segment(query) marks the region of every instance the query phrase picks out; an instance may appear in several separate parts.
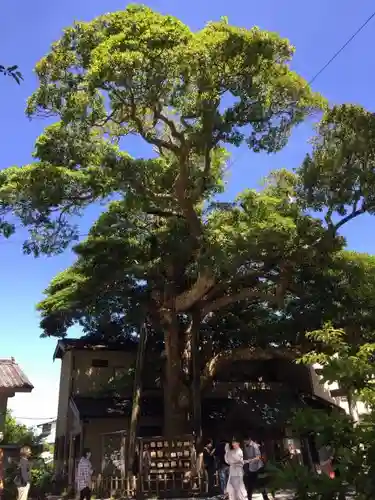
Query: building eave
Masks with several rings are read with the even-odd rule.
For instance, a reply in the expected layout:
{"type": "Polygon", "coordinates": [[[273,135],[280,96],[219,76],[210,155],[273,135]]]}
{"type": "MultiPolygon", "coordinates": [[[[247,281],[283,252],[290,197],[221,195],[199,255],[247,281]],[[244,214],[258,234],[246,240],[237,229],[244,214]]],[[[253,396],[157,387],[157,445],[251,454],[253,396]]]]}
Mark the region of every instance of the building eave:
{"type": "Polygon", "coordinates": [[[30,392],[34,389],[33,385],[20,367],[13,358],[9,359],[0,359],[0,392],[4,394],[8,393],[9,394],[14,395],[14,393],[23,392],[30,392]]]}

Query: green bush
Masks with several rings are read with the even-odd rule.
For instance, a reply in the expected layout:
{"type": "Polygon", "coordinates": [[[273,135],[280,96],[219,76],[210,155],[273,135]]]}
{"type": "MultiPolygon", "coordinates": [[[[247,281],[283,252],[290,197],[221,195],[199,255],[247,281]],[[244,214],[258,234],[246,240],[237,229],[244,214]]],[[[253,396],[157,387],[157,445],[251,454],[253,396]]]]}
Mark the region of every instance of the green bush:
{"type": "Polygon", "coordinates": [[[47,493],[51,493],[53,486],[52,484],[54,475],[52,467],[50,464],[46,465],[42,460],[38,464],[34,463],[31,472],[31,490],[30,494],[32,497],[43,498],[45,497],[47,493]]]}
{"type": "Polygon", "coordinates": [[[331,479],[327,476],[323,474],[315,474],[304,465],[288,463],[283,465],[278,468],[273,477],[272,483],[272,489],[276,491],[281,489],[294,491],[294,495],[293,500],[303,500],[310,499],[312,500],[333,499],[337,498],[337,494],[342,491],[342,482],[338,479],[331,479]]]}
{"type": "Polygon", "coordinates": [[[12,463],[7,467],[5,468],[4,473],[4,481],[3,500],[14,500],[17,496],[17,489],[14,483],[15,478],[17,473],[17,463],[12,463]]]}
{"type": "MultiPolygon", "coordinates": [[[[50,464],[46,465],[43,460],[38,460],[32,463],[31,476],[30,497],[42,499],[53,490],[53,470],[50,464]]],[[[18,464],[16,462],[12,462],[5,470],[4,487],[4,495],[3,500],[14,500],[17,496],[17,489],[14,483],[14,480],[17,473],[17,468],[18,464]]]]}
{"type": "Polygon", "coordinates": [[[342,498],[351,493],[356,500],[375,500],[375,414],[371,413],[363,417],[361,423],[357,424],[347,415],[335,411],[328,413],[322,410],[305,409],[297,412],[290,424],[296,435],[302,435],[308,429],[313,431],[317,447],[325,446],[329,447],[336,464],[335,469],[338,473],[333,480],[324,474],[318,474],[314,473],[304,466],[288,464],[279,467],[273,476],[273,482],[276,489],[291,489],[296,492],[295,499],[334,499],[340,494],[342,498]]]}

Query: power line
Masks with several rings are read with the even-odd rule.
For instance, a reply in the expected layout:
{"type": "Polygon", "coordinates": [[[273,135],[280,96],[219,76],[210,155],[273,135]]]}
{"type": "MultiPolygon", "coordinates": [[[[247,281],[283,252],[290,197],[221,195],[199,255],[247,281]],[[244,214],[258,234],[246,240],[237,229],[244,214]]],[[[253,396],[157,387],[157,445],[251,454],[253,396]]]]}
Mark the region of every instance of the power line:
{"type": "Polygon", "coordinates": [[[32,420],[30,421],[42,420],[53,421],[57,419],[57,417],[29,417],[15,416],[11,415],[12,417],[13,418],[17,420],[32,420]]]}
{"type": "MultiPolygon", "coordinates": [[[[48,423],[57,420],[57,417],[32,417],[16,416],[12,414],[11,413],[11,418],[15,419],[16,420],[20,420],[39,421],[48,421],[43,423],[48,423]]],[[[0,412],[0,415],[7,415],[7,412],[0,412]]]]}
{"type": "Polygon", "coordinates": [[[312,77],[308,83],[309,85],[315,81],[330,65],[345,49],[369,23],[375,16],[375,10],[365,21],[351,36],[337,51],[317,73],[312,77]]]}
{"type": "MultiPolygon", "coordinates": [[[[332,56],[314,75],[308,82],[308,85],[310,85],[328,68],[331,64],[345,49],[357,36],[370,22],[375,16],[375,10],[365,21],[347,40],[332,56]]],[[[241,153],[236,159],[234,159],[230,166],[231,167],[242,157],[241,153]]]]}

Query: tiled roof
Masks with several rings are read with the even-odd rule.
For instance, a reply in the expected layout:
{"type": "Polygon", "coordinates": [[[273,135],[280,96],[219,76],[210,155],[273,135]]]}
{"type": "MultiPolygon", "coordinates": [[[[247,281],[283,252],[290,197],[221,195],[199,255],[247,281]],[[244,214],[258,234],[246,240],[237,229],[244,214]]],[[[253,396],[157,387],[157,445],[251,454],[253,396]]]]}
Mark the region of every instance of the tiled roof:
{"type": "Polygon", "coordinates": [[[113,341],[109,342],[96,337],[83,337],[78,339],[68,338],[58,340],[53,359],[61,359],[66,351],[73,350],[105,351],[136,351],[138,343],[134,340],[126,339],[122,341],[113,341]]]}
{"type": "Polygon", "coordinates": [[[23,391],[28,392],[32,390],[33,386],[30,381],[13,358],[9,359],[0,359],[0,390],[19,391],[23,391]]]}

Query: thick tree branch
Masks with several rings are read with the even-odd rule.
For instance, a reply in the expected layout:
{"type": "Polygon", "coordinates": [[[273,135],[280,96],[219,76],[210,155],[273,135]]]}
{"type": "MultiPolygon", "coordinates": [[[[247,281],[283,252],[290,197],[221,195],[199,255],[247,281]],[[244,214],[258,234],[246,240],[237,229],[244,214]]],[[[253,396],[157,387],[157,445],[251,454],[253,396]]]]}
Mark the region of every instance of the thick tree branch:
{"type": "Polygon", "coordinates": [[[258,282],[259,278],[265,278],[269,279],[265,270],[263,268],[261,269],[251,270],[245,273],[241,274],[235,274],[229,282],[220,282],[215,285],[205,297],[206,302],[212,301],[219,295],[223,295],[230,288],[243,286],[246,286],[248,289],[250,285],[250,280],[254,280],[254,286],[258,282]]]}
{"type": "Polygon", "coordinates": [[[153,111],[154,111],[154,115],[156,120],[160,120],[163,123],[168,127],[173,138],[179,141],[181,145],[185,147],[186,143],[184,133],[178,130],[174,121],[168,118],[164,115],[162,114],[161,110],[156,107],[155,107],[153,111]]]}
{"type": "Polygon", "coordinates": [[[156,209],[149,209],[145,212],[149,215],[153,215],[166,218],[175,217],[184,219],[183,215],[175,211],[160,209],[154,208],[156,209]]]}
{"type": "Polygon", "coordinates": [[[205,295],[213,286],[215,281],[209,272],[205,272],[201,274],[200,273],[197,279],[193,286],[188,290],[177,296],[175,300],[175,312],[181,312],[189,310],[193,305],[202,299],[205,295]]]}
{"type": "MultiPolygon", "coordinates": [[[[131,101],[130,106],[130,112],[131,118],[136,126],[138,132],[145,141],[155,146],[160,150],[166,149],[174,153],[179,160],[180,167],[180,171],[175,183],[175,192],[184,215],[190,227],[193,238],[197,241],[200,237],[202,232],[201,223],[195,210],[194,205],[190,200],[188,196],[188,179],[187,164],[189,156],[188,149],[183,132],[179,132],[174,122],[163,115],[155,107],[154,112],[155,118],[159,119],[168,126],[173,137],[179,140],[181,145],[177,146],[171,142],[165,141],[149,131],[145,129],[144,124],[137,114],[137,106],[130,88],[126,88],[129,92],[131,101]]],[[[130,104],[125,102],[119,92],[111,86],[110,89],[114,94],[126,107],[130,104]]]]}
{"type": "Polygon", "coordinates": [[[354,201],[352,207],[352,211],[346,216],[340,219],[336,224],[332,221],[332,216],[333,210],[331,207],[328,211],[325,217],[326,222],[329,228],[334,235],[336,235],[339,229],[347,223],[359,216],[365,213],[370,209],[374,208],[374,205],[367,205],[365,200],[363,200],[361,205],[358,209],[358,205],[361,197],[361,195],[358,191],[354,195],[354,201]]]}
{"type": "Polygon", "coordinates": [[[246,288],[232,295],[227,295],[219,298],[205,305],[203,309],[203,315],[206,315],[210,313],[223,308],[234,303],[249,299],[255,299],[260,300],[266,302],[278,303],[279,299],[275,294],[264,292],[258,290],[254,290],[254,288],[246,288]]]}
{"type": "Polygon", "coordinates": [[[195,240],[197,247],[199,244],[199,240],[202,234],[202,229],[201,222],[197,214],[192,201],[188,195],[188,180],[187,167],[186,163],[188,160],[187,156],[180,157],[180,171],[175,182],[175,193],[190,229],[192,238],[195,240]]]}
{"type": "Polygon", "coordinates": [[[362,207],[356,210],[354,209],[350,214],[345,217],[342,218],[338,223],[333,225],[332,230],[333,228],[333,232],[336,236],[337,231],[344,225],[360,215],[364,214],[366,212],[367,208],[364,203],[362,207]]]}
{"type": "Polygon", "coordinates": [[[292,361],[296,359],[301,355],[298,349],[289,347],[285,348],[271,347],[267,349],[262,349],[255,347],[242,347],[225,351],[218,354],[209,360],[206,364],[202,372],[200,381],[201,383],[201,390],[210,385],[218,372],[228,364],[236,361],[267,360],[278,358],[284,359],[292,361]]]}
{"type": "MultiPolygon", "coordinates": [[[[130,88],[126,87],[129,93],[131,102],[130,105],[130,116],[136,127],[137,131],[144,140],[150,144],[157,146],[159,148],[163,148],[173,152],[177,155],[179,154],[180,148],[172,143],[159,138],[144,127],[144,125],[141,119],[137,114],[137,110],[138,108],[133,95],[130,88]]],[[[125,101],[119,92],[112,86],[108,87],[104,86],[104,90],[110,90],[124,106],[129,107],[129,103],[125,101]]]]}

